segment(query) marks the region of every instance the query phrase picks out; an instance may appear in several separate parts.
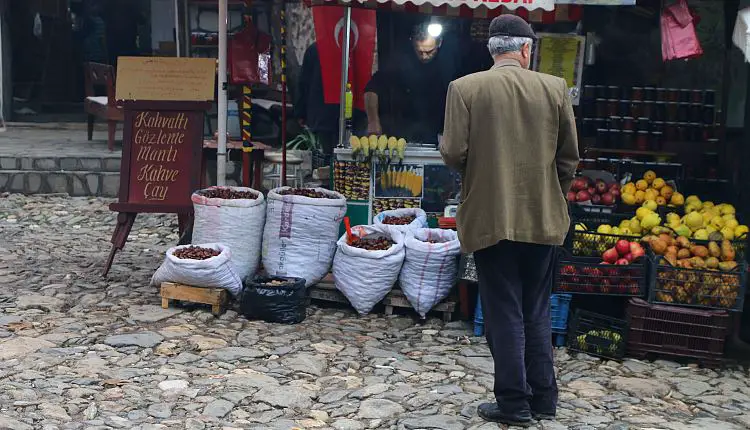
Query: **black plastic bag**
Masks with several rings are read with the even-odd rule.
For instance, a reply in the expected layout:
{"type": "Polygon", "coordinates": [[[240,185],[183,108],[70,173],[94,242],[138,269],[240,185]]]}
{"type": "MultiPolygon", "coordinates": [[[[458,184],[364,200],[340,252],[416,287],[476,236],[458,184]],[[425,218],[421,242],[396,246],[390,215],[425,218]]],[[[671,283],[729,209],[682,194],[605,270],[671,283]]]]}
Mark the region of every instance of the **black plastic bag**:
{"type": "Polygon", "coordinates": [[[251,281],[246,281],[243,291],[241,305],[241,311],[248,319],[260,319],[267,322],[291,324],[301,323],[305,318],[308,299],[305,284],[305,279],[299,278],[291,278],[276,276],[257,277],[251,281]]]}

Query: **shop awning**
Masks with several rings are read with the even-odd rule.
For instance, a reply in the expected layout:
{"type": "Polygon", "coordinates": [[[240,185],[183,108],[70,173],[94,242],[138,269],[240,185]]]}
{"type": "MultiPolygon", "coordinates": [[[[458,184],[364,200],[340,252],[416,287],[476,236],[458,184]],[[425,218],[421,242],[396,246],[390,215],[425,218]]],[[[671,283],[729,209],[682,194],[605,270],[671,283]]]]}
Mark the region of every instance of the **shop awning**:
{"type": "Polygon", "coordinates": [[[575,5],[557,4],[552,10],[516,8],[512,9],[499,3],[494,3],[500,7],[489,8],[480,1],[473,2],[467,1],[442,2],[439,6],[426,1],[421,1],[419,5],[410,1],[399,0],[398,2],[387,0],[348,1],[344,0],[304,0],[308,6],[336,5],[346,5],[392,11],[399,11],[437,16],[447,16],[477,19],[490,19],[503,14],[515,14],[530,22],[547,24],[557,22],[576,22],[582,20],[582,6],[575,5]],[[451,5],[454,3],[459,3],[458,7],[451,5]]]}

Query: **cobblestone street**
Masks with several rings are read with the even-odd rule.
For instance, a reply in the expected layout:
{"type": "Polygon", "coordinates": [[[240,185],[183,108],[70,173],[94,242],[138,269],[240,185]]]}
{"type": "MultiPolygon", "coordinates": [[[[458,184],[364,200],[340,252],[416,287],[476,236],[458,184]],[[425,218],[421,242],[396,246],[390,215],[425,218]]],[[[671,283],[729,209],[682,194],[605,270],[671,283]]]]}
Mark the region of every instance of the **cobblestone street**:
{"type": "MultiPolygon", "coordinates": [[[[311,306],[305,323],[288,326],[249,321],[230,310],[217,320],[206,309],[162,309],[156,289],[147,285],[168,246],[177,243],[177,221],[174,215],[139,215],[126,248],[118,256],[107,280],[100,277],[116,218],[102,199],[10,195],[0,198],[0,429],[202,429],[206,428],[309,429],[496,429],[476,416],[476,405],[491,398],[492,364],[484,339],[472,337],[469,324],[458,322],[445,324],[435,318],[419,326],[410,317],[373,315],[358,319],[352,311],[311,306]]],[[[535,423],[537,430],[602,429],[738,430],[750,427],[750,384],[747,371],[735,366],[714,371],[667,362],[608,362],[556,351],[560,391],[559,421],[535,423]]]]}

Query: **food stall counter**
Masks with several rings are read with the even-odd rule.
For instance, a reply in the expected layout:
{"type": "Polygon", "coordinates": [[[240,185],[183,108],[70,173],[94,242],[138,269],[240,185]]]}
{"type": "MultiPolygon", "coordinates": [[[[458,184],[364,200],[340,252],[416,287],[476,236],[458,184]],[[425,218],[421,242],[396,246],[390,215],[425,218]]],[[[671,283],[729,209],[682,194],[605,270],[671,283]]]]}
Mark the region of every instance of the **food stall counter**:
{"type": "Polygon", "coordinates": [[[436,215],[442,215],[449,200],[453,200],[460,190],[460,175],[446,167],[439,152],[435,147],[422,147],[408,144],[404,152],[403,161],[394,156],[391,160],[374,155],[366,161],[360,153],[355,159],[351,148],[335,148],[334,153],[334,188],[346,197],[348,206],[347,213],[353,225],[372,223],[373,217],[382,211],[401,208],[421,208],[427,212],[431,225],[436,224],[436,215]]]}

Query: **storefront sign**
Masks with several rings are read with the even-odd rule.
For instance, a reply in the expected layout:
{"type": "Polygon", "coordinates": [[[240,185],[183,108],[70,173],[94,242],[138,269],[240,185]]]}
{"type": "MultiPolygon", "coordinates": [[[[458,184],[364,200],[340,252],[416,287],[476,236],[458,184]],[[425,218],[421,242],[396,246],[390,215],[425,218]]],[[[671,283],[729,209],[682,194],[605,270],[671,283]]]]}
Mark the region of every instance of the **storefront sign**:
{"type": "Polygon", "coordinates": [[[216,63],[214,59],[206,58],[137,57],[119,57],[117,65],[116,100],[187,101],[201,101],[212,100],[214,95],[214,83],[216,75],[216,63]]]}
{"type": "Polygon", "coordinates": [[[590,5],[613,6],[632,6],[636,5],[636,0],[555,0],[555,4],[562,4],[585,5],[590,5]]]}
{"type": "Polygon", "coordinates": [[[585,47],[585,37],[572,35],[540,33],[534,56],[534,70],[544,73],[560,77],[565,79],[570,89],[570,94],[574,105],[579,105],[585,47]]]}

